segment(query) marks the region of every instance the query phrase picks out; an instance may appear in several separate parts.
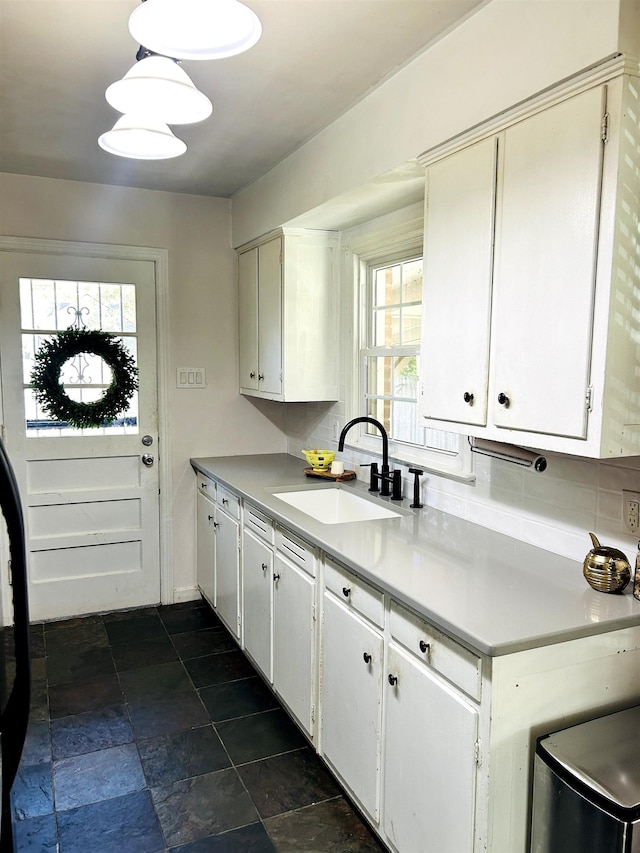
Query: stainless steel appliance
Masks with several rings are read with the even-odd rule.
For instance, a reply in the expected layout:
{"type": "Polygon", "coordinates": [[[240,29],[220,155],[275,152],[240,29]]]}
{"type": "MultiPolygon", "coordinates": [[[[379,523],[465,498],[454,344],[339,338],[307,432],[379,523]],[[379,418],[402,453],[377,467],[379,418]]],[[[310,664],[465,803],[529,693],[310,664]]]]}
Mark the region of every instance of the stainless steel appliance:
{"type": "Polygon", "coordinates": [[[11,801],[11,790],[18,768],[28,725],[31,680],[30,672],[29,625],[24,529],[22,509],[16,479],[4,446],[0,439],[0,507],[6,527],[12,578],[11,591],[13,613],[5,625],[4,615],[10,609],[3,606],[1,585],[0,590],[0,775],[1,800],[0,827],[0,853],[14,853],[15,847],[11,801]]]}
{"type": "Polygon", "coordinates": [[[534,787],[531,853],[640,853],[640,707],[635,707],[590,721],[539,739],[534,762],[534,787]]]}

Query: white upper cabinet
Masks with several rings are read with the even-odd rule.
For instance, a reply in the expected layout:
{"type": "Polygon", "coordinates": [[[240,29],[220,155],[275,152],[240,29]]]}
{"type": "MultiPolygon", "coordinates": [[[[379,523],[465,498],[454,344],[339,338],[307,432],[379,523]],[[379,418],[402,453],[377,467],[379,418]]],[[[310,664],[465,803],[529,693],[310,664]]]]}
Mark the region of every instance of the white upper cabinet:
{"type": "Polygon", "coordinates": [[[281,401],[308,401],[335,400],[338,396],[339,268],[339,236],[333,232],[284,229],[276,235],[241,248],[238,261],[239,283],[239,376],[241,393],[281,401]]]}
{"type": "Polygon", "coordinates": [[[637,169],[638,81],[623,75],[528,115],[500,132],[427,167],[421,409],[427,425],[494,440],[589,457],[602,458],[640,454],[640,385],[637,374],[640,316],[636,305],[640,282],[637,260],[637,224],[639,212],[640,174],[637,169]]]}

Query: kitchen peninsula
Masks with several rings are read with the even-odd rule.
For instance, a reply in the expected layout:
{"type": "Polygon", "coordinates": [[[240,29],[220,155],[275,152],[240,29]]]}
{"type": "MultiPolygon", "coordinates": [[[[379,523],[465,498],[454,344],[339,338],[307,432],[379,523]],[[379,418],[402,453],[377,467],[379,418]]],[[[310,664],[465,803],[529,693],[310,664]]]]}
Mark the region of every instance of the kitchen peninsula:
{"type": "Polygon", "coordinates": [[[338,487],[395,511],[396,517],[358,522],[325,524],[278,498],[279,491],[334,489],[335,485],[305,478],[303,460],[283,454],[192,459],[198,487],[198,581],[205,595],[388,846],[402,853],[414,853],[418,837],[423,853],[461,852],[525,853],[528,847],[532,755],[537,736],[640,702],[640,603],[629,593],[608,596],[590,589],[583,577],[581,564],[427,507],[419,510],[369,494],[361,482],[342,483],[338,487]],[[291,660],[288,668],[279,663],[283,643],[291,660]]]}

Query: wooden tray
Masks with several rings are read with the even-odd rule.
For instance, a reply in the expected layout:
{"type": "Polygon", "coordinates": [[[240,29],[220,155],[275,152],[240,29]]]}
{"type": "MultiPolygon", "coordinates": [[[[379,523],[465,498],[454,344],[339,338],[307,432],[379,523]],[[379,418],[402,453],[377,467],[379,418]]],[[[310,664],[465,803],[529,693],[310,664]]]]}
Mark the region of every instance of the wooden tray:
{"type": "Polygon", "coordinates": [[[333,474],[330,470],[326,471],[315,471],[310,467],[304,469],[305,476],[323,479],[327,479],[337,481],[344,481],[356,478],[356,472],[352,470],[346,470],[341,474],[333,474]]]}

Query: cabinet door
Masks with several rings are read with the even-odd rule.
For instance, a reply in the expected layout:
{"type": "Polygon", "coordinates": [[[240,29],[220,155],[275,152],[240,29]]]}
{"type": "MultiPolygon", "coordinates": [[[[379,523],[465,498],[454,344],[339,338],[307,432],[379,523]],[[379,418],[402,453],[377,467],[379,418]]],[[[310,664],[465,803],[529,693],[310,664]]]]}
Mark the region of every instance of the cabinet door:
{"type": "Polygon", "coordinates": [[[272,680],[271,652],[272,648],[271,635],[272,618],[273,556],[273,549],[245,529],[243,533],[243,545],[242,552],[243,574],[242,595],[243,599],[242,620],[244,643],[245,650],[268,680],[272,680]]]}
{"type": "Polygon", "coordinates": [[[496,270],[494,290],[494,350],[492,358],[491,418],[497,426],[578,438],[586,437],[587,415],[585,399],[589,378],[602,153],[601,125],[603,113],[603,90],[599,88],[580,94],[508,129],[505,133],[504,168],[496,246],[496,270]],[[508,399],[508,405],[498,403],[499,394],[508,399]]]}
{"type": "Polygon", "coordinates": [[[216,608],[218,614],[237,639],[239,636],[239,611],[238,607],[239,585],[239,524],[237,520],[232,518],[217,508],[216,517],[215,558],[216,608]]]}
{"type": "Polygon", "coordinates": [[[391,643],[389,649],[388,674],[397,679],[394,686],[385,678],[384,789],[384,831],[398,850],[425,853],[460,853],[473,850],[476,770],[475,748],[478,726],[478,711],[452,688],[440,681],[422,664],[391,643]]]}
{"type": "Polygon", "coordinates": [[[313,737],[315,641],[315,580],[277,553],[274,560],[273,627],[273,687],[307,733],[313,737]]]}
{"type": "Polygon", "coordinates": [[[422,412],[425,417],[455,422],[486,425],[491,307],[495,185],[496,175],[496,140],[489,139],[460,152],[429,168],[427,176],[423,286],[423,324],[421,354],[422,390],[422,412]]]}
{"type": "Polygon", "coordinates": [[[197,580],[199,588],[211,605],[215,606],[214,563],[215,556],[214,547],[214,531],[215,509],[213,501],[199,491],[197,491],[197,580]]]}
{"type": "Polygon", "coordinates": [[[258,270],[259,293],[258,302],[258,346],[259,390],[271,394],[280,394],[282,389],[282,241],[279,236],[258,247],[258,270]]]}
{"type": "Polygon", "coordinates": [[[322,642],[322,677],[321,746],[323,755],[341,777],[364,809],[374,820],[378,820],[381,713],[381,684],[383,660],[383,640],[381,634],[343,606],[329,593],[325,593],[324,600],[322,642]]]}
{"type": "Polygon", "coordinates": [[[239,383],[241,388],[252,390],[257,390],[258,386],[258,249],[254,248],[239,255],[238,260],[239,335],[239,383]]]}

